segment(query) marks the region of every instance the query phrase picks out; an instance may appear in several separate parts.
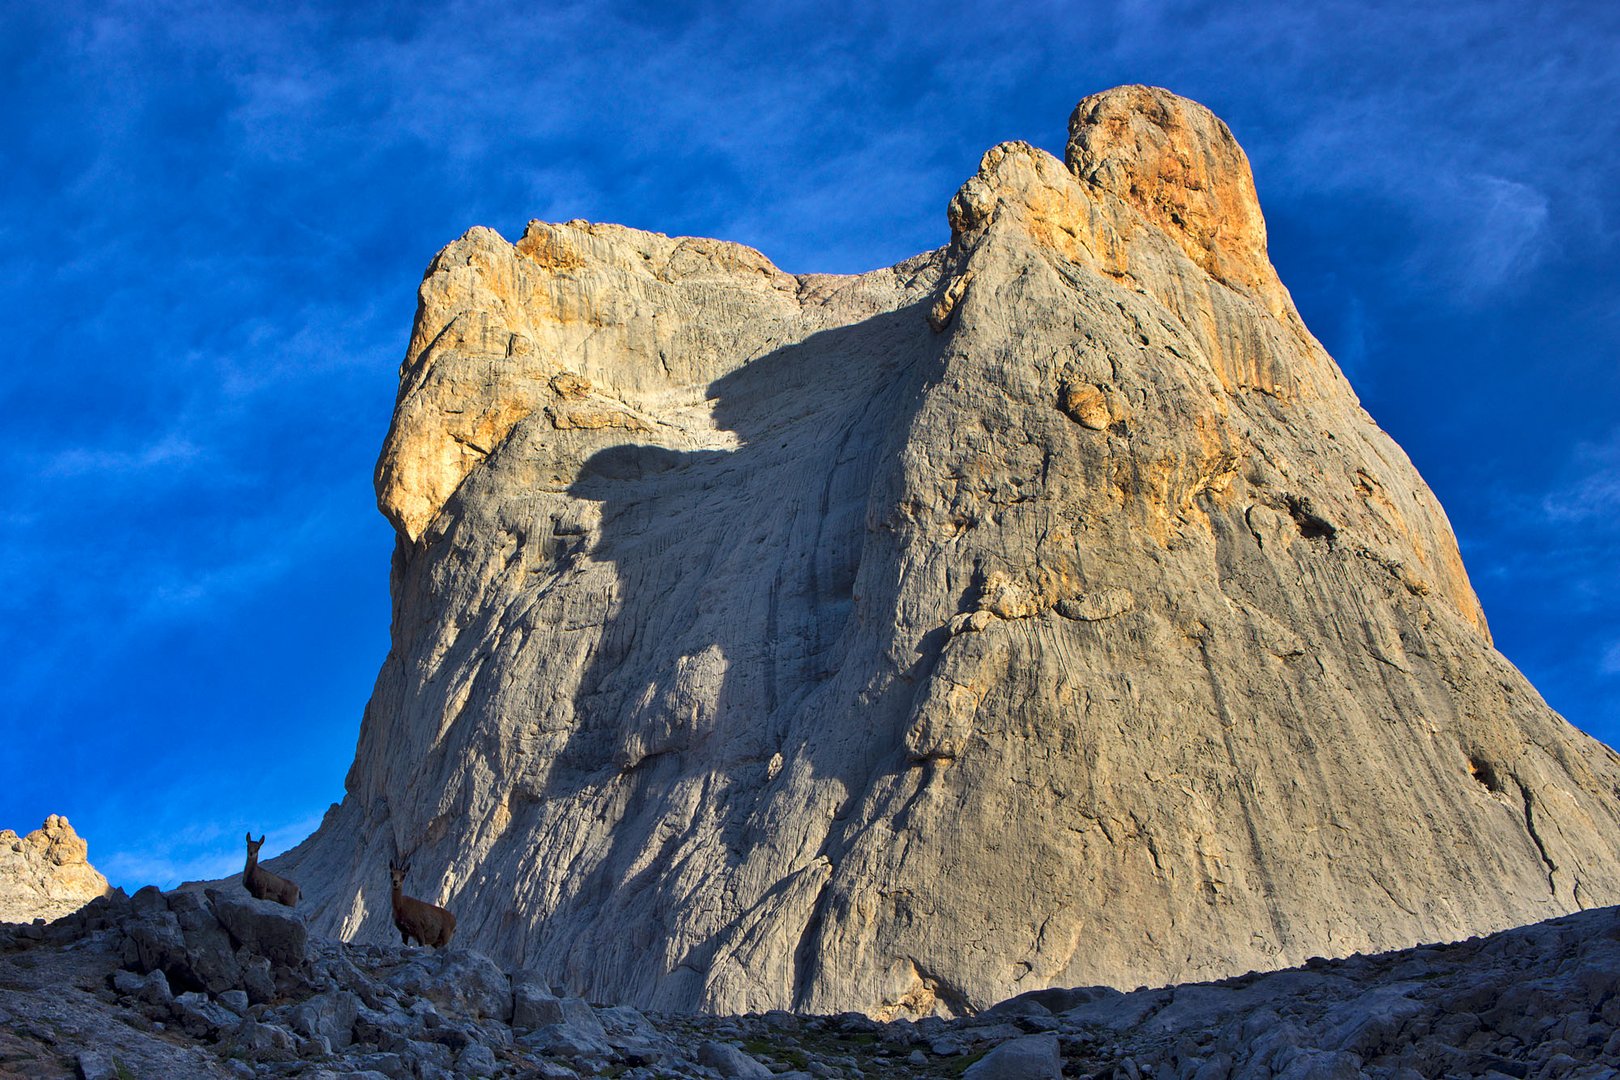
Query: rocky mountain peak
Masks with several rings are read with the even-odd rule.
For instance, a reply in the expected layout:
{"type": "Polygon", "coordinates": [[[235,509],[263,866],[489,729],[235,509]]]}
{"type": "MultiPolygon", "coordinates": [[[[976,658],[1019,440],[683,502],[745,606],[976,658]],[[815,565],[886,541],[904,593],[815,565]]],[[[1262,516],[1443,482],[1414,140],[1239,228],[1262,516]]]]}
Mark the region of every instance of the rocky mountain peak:
{"type": "Polygon", "coordinates": [[[49,815],[40,828],[21,836],[11,830],[0,830],[0,922],[23,923],[39,918],[53,920],[80,908],[89,901],[110,892],[107,880],[88,862],[88,846],[64,816],[49,815]]]}
{"type": "Polygon", "coordinates": [[[1224,122],[1205,107],[1163,89],[1138,85],[1121,87],[1087,97],[1077,105],[1070,119],[1066,163],[1074,175],[1089,186],[1120,198],[1177,243],[1195,263],[1220,282],[1234,288],[1263,293],[1281,289],[1267,255],[1265,225],[1247,157],[1224,122]]]}
{"type": "Polygon", "coordinates": [[[1013,994],[1055,985],[1169,983],[1465,936],[1620,899],[1620,759],[1558,718],[1493,646],[1444,513],[1403,452],[1375,425],[1275,279],[1248,164],[1225,126],[1201,106],[1153,88],[1127,87],[1085,99],[1075,111],[1066,163],[1023,142],[993,147],[949,205],[949,246],[861,276],[787,275],[743,245],[582,222],[532,223],[515,245],[480,227],[445,248],[429,267],[377,476],[379,503],[395,526],[393,645],[367,709],[345,797],[314,835],[272,867],[303,885],[314,929],[353,940],[389,937],[387,863],[408,858],[421,897],[456,913],[458,939],[584,996],[670,1010],[859,1009],[883,1017],[972,1012],[1013,994]]]}

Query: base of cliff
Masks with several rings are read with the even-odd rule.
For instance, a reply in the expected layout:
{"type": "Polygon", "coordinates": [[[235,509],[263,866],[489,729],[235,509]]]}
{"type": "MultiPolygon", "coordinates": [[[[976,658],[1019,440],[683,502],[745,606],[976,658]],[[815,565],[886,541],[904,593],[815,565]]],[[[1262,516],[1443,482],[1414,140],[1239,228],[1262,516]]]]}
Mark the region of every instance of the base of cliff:
{"type": "Polygon", "coordinates": [[[229,889],[163,894],[150,887],[130,898],[116,892],[53,924],[0,925],[0,1077],[352,1077],[424,1080],[453,1077],[787,1077],[1143,1078],[1366,1077],[1406,1080],[1424,1076],[1609,1078],[1620,1072],[1620,907],[1593,910],[1464,942],[1308,964],[1284,971],[1125,993],[1105,988],[1055,989],[1024,994],[969,1018],[879,1021],[860,1015],[663,1016],[560,996],[529,972],[506,973],[478,952],[343,943],[308,937],[302,915],[229,889]]]}

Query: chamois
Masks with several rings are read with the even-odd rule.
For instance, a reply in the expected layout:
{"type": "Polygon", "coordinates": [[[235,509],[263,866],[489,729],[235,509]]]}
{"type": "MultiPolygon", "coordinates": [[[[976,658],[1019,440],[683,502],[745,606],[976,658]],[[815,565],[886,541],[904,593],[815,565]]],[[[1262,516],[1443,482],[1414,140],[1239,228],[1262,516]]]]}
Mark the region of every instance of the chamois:
{"type": "Polygon", "coordinates": [[[264,836],[255,842],[249,831],[246,835],[247,852],[245,869],[242,880],[247,891],[257,899],[274,901],[289,907],[295,907],[301,895],[298,885],[269,871],[258,864],[258,853],[264,842],[264,836]]]}
{"type": "Polygon", "coordinates": [[[394,924],[401,934],[403,945],[409,945],[413,937],[421,944],[439,949],[448,945],[455,929],[457,919],[447,910],[418,899],[406,896],[402,893],[402,882],[410,867],[408,863],[400,864],[391,859],[389,867],[392,883],[391,898],[394,924]]]}

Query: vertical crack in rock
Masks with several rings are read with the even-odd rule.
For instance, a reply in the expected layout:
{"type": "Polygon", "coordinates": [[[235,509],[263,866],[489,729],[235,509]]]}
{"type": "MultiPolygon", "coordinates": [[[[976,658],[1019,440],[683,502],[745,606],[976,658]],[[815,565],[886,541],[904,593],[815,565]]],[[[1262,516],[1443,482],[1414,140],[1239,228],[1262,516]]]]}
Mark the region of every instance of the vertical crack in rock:
{"type": "MultiPolygon", "coordinates": [[[[826,921],[827,907],[832,898],[832,886],[830,878],[820,888],[793,952],[794,976],[789,999],[793,1010],[804,1011],[808,1009],[810,994],[818,974],[820,937],[826,921]]],[[[833,866],[832,878],[837,876],[837,867],[833,866]]]]}
{"type": "Polygon", "coordinates": [[[1553,896],[1558,896],[1554,876],[1558,870],[1558,866],[1552,859],[1544,842],[1537,831],[1534,815],[1534,798],[1529,788],[1518,775],[1514,774],[1512,778],[1521,795],[1525,828],[1535,846],[1546,869],[1548,889],[1553,896]]]}

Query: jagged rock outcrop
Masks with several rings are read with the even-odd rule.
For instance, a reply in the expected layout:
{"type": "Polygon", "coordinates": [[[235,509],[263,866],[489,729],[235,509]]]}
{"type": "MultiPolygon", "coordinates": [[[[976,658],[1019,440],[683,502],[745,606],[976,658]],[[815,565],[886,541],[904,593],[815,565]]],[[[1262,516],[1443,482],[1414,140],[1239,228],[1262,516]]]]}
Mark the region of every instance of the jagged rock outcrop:
{"type": "Polygon", "coordinates": [[[1492,644],[1443,511],[1302,323],[1266,256],[1265,228],[1243,151],[1208,110],[1161,90],[1130,86],[1085,99],[1074,112],[1065,162],[1022,142],[994,147],[949,206],[950,246],[855,278],[785,274],[750,248],[579,222],[531,224],[517,244],[478,228],[440,252],[425,277],[395,415],[376,473],[380,505],[395,526],[393,646],[366,712],[346,795],[312,838],[274,864],[303,883],[313,928],[364,941],[389,937],[388,859],[408,856],[421,895],[456,911],[458,940],[591,998],[669,1010],[860,1009],[882,1016],[971,1011],[1034,987],[1194,980],[1482,932],[1620,900],[1620,760],[1552,712],[1492,644]]]}
{"type": "Polygon", "coordinates": [[[21,837],[10,829],[0,830],[0,923],[27,923],[39,918],[55,920],[110,892],[108,880],[87,861],[88,846],[62,815],[48,815],[41,827],[21,837]]]}

